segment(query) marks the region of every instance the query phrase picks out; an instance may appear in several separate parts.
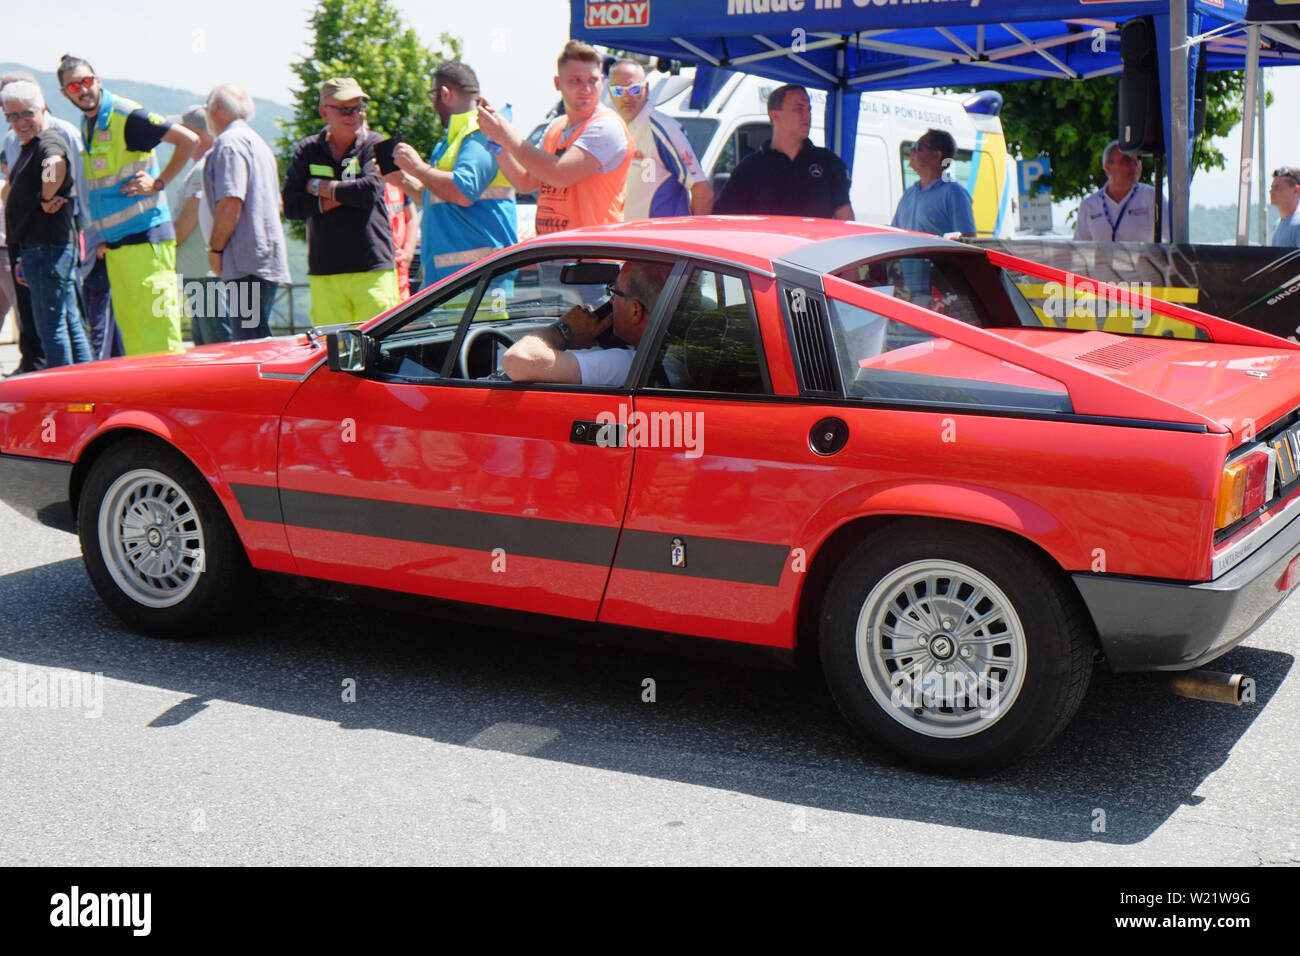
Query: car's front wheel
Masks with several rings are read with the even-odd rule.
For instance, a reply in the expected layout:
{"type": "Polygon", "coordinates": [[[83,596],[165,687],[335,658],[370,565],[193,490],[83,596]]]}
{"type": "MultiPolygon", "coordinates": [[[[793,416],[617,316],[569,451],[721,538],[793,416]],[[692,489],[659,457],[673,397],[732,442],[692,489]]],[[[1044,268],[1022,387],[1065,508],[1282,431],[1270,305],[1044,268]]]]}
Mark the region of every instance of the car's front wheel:
{"type": "Polygon", "coordinates": [[[1060,576],[1023,546],[997,531],[928,521],[904,521],[886,527],[851,551],[830,581],[823,610],[819,649],[828,686],[841,711],[858,730],[912,764],[947,773],[991,772],[1043,747],[1075,715],[1091,674],[1092,644],[1085,610],[1060,576]]]}
{"type": "Polygon", "coordinates": [[[78,503],[78,519],[84,565],[94,587],[109,608],[133,628],[155,635],[182,638],[208,632],[231,612],[251,577],[247,559],[230,522],[211,488],[189,461],[161,441],[142,437],[127,439],[109,449],[89,470],[78,503]]]}

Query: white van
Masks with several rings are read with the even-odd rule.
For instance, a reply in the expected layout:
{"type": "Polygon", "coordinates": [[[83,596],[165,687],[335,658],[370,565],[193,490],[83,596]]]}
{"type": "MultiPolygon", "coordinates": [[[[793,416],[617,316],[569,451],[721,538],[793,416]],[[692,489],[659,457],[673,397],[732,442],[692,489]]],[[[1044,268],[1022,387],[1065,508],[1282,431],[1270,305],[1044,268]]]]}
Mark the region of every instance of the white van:
{"type": "MultiPolygon", "coordinates": [[[[904,190],[919,178],[908,164],[908,148],[929,128],[943,129],[953,136],[957,146],[953,175],[972,195],[978,236],[1011,236],[1018,228],[1016,205],[1018,199],[1015,161],[1008,155],[999,116],[1001,96],[988,91],[969,95],[929,95],[907,92],[864,93],[861,97],[850,197],[857,221],[889,225],[904,190]]],[[[780,82],[748,74],[732,74],[701,110],[690,109],[695,70],[689,66],[676,75],[653,72],[648,75],[655,107],[681,123],[717,193],[739,160],[772,137],[766,108],[767,97],[780,82]]],[[[813,117],[810,137],[817,145],[825,145],[823,124],[826,92],[809,88],[813,117]]],[[[530,233],[535,211],[522,196],[519,211],[521,238],[530,233]]],[[[531,138],[538,143],[545,125],[535,130],[531,138]]]]}

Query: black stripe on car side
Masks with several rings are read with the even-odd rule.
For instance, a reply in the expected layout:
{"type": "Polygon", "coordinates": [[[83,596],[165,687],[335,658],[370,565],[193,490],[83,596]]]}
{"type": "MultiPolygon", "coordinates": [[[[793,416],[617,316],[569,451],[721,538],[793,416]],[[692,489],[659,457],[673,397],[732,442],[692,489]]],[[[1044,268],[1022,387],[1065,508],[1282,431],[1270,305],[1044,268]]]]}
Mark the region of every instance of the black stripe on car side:
{"type": "Polygon", "coordinates": [[[669,573],[744,583],[773,586],[779,583],[790,548],[783,545],[630,530],[623,530],[615,562],[616,569],[669,573]],[[669,560],[675,539],[681,540],[685,553],[685,567],[672,567],[669,560]]]}
{"type": "Polygon", "coordinates": [[[617,541],[618,551],[615,566],[625,570],[648,571],[772,586],[778,584],[789,549],[781,545],[625,530],[620,541],[617,528],[392,502],[263,486],[233,485],[232,489],[247,520],[282,522],[290,526],[485,551],[501,548],[507,553],[580,564],[606,566],[617,541]],[[686,567],[671,567],[671,548],[675,537],[682,537],[686,552],[686,567]]]}
{"type": "Polygon", "coordinates": [[[232,484],[231,489],[246,519],[256,521],[283,523],[278,489],[274,487],[253,485],[232,484]]]}
{"type": "Polygon", "coordinates": [[[283,489],[279,492],[286,525],[452,547],[488,551],[500,548],[511,554],[584,564],[607,565],[617,540],[618,528],[521,517],[283,489]]]}

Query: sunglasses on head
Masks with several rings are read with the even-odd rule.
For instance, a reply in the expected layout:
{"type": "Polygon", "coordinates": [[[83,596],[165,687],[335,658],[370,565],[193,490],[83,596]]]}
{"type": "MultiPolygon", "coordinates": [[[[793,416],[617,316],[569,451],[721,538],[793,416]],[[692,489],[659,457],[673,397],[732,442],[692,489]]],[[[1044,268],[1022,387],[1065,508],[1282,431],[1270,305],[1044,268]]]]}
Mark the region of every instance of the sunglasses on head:
{"type": "Polygon", "coordinates": [[[82,80],[72,82],[65,85],[64,89],[68,95],[75,95],[80,92],[90,90],[96,79],[95,75],[85,76],[82,80]]]}
{"type": "Polygon", "coordinates": [[[611,85],[610,90],[611,96],[620,98],[629,95],[635,96],[640,94],[646,85],[643,84],[634,84],[630,85],[611,85]]]}
{"type": "Polygon", "coordinates": [[[326,108],[335,110],[344,116],[351,116],[359,113],[363,113],[367,110],[365,103],[354,106],[343,107],[327,103],[326,108]]]}
{"type": "Polygon", "coordinates": [[[1275,178],[1281,177],[1290,180],[1293,185],[1300,185],[1300,170],[1293,168],[1283,167],[1273,171],[1272,176],[1275,178]]]}
{"type": "Polygon", "coordinates": [[[6,121],[11,124],[20,120],[29,120],[34,118],[36,114],[33,110],[29,110],[22,112],[8,112],[4,114],[6,121]]]}

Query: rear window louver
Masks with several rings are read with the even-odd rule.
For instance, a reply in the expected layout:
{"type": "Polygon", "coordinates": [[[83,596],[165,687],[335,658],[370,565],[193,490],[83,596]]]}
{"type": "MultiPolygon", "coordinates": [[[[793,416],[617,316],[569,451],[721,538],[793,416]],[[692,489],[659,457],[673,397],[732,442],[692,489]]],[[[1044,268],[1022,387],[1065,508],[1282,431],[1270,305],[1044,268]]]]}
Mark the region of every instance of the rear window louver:
{"type": "Polygon", "coordinates": [[[796,287],[783,290],[803,391],[839,395],[838,370],[824,301],[821,295],[796,287]]]}

